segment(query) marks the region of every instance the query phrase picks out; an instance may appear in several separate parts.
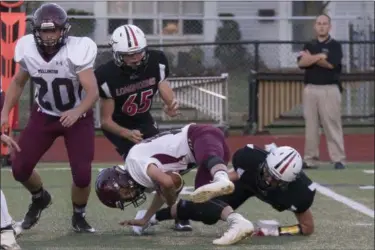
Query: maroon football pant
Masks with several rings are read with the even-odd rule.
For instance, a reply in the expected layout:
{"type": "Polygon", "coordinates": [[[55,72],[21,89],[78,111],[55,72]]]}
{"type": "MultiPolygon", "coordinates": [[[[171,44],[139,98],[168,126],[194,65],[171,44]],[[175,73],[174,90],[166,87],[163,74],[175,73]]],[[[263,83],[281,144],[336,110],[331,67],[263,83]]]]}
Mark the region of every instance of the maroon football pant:
{"type": "Polygon", "coordinates": [[[84,188],[90,185],[91,179],[91,166],[94,155],[94,140],[95,134],[93,116],[91,111],[85,117],[81,118],[72,126],[68,128],[64,128],[59,121],[60,117],[51,116],[38,111],[34,108],[29,119],[27,126],[20,135],[19,144],[22,152],[16,152],[12,167],[13,177],[20,182],[24,182],[28,180],[31,175],[34,168],[41,158],[59,136],[63,136],[69,159],[73,180],[77,187],[84,188]]]}
{"type": "Polygon", "coordinates": [[[191,143],[194,153],[195,160],[197,165],[199,166],[196,174],[195,181],[195,188],[198,188],[211,182],[212,178],[210,171],[207,167],[203,166],[203,164],[209,157],[215,156],[221,158],[227,166],[230,158],[230,153],[229,148],[225,140],[224,132],[218,128],[208,125],[190,125],[188,133],[188,137],[191,143]]]}

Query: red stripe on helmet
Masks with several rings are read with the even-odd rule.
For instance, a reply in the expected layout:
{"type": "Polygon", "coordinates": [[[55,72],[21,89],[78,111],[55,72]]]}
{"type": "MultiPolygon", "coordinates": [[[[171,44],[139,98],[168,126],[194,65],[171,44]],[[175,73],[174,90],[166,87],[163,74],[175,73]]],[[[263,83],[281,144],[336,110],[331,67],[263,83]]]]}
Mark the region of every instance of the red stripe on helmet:
{"type": "Polygon", "coordinates": [[[298,154],[294,154],[283,167],[280,171],[280,174],[283,174],[289,166],[290,164],[296,156],[298,154]]]}

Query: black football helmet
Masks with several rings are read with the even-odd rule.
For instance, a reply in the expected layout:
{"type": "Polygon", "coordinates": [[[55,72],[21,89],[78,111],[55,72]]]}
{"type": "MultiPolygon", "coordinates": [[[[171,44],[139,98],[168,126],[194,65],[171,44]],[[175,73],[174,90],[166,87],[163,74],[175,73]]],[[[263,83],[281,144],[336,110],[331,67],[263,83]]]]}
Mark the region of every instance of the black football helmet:
{"type": "Polygon", "coordinates": [[[100,172],[97,178],[95,186],[97,195],[100,201],[105,205],[112,208],[119,208],[122,210],[126,207],[132,204],[136,207],[140,206],[142,204],[146,201],[145,188],[134,181],[128,172],[124,170],[118,166],[113,166],[115,167],[105,169],[100,172]]]}
{"type": "Polygon", "coordinates": [[[63,8],[56,4],[52,3],[47,3],[40,6],[35,12],[31,20],[32,28],[33,35],[37,46],[40,51],[47,54],[51,54],[57,52],[61,47],[65,45],[71,25],[69,24],[68,17],[66,12],[63,8]],[[61,31],[60,35],[56,38],[52,38],[42,39],[40,32],[47,30],[54,30],[59,28],[61,31]]]}

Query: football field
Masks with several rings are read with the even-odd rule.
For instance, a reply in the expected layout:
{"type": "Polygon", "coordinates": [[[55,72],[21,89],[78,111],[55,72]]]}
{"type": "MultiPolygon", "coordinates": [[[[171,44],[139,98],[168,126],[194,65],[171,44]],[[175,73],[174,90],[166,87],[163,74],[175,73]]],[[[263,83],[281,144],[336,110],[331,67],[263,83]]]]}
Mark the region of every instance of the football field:
{"type": "MultiPolygon", "coordinates": [[[[127,207],[125,211],[107,208],[98,201],[93,188],[87,211],[87,218],[89,223],[97,229],[97,234],[76,234],[71,229],[71,214],[72,209],[70,197],[71,175],[67,164],[40,164],[38,168],[44,182],[45,188],[53,195],[53,205],[43,212],[40,222],[32,229],[23,233],[18,240],[22,248],[27,250],[62,249],[181,249],[264,249],[374,249],[374,164],[349,164],[347,169],[339,171],[333,170],[331,165],[321,166],[319,170],[307,170],[307,174],[317,185],[317,194],[312,209],[315,222],[315,233],[309,237],[251,237],[234,246],[226,247],[217,247],[212,245],[212,241],[227,229],[226,223],[220,222],[213,226],[206,226],[200,223],[193,222],[193,232],[177,233],[171,230],[172,221],[162,223],[155,227],[155,231],[151,234],[146,236],[133,236],[129,228],[122,227],[117,223],[121,220],[134,218],[136,211],[135,207],[127,207]]],[[[26,212],[31,198],[28,193],[19,183],[15,182],[9,169],[1,169],[1,186],[6,196],[10,212],[15,220],[20,220],[26,212]]],[[[293,214],[289,212],[280,213],[274,210],[270,206],[252,198],[238,211],[252,221],[263,220],[272,220],[287,225],[296,224],[293,214]]],[[[185,176],[186,185],[183,193],[190,193],[195,171],[185,176]]],[[[93,185],[100,168],[108,167],[112,164],[101,165],[96,164],[92,172],[92,181],[93,185]]],[[[143,204],[142,209],[146,208],[148,204],[143,204]]]]}

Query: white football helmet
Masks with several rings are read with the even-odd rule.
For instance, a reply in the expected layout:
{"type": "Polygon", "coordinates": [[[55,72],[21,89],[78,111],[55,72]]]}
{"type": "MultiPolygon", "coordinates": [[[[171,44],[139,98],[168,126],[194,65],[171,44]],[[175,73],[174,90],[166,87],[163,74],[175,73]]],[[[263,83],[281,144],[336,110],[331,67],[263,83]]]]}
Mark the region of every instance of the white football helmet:
{"type": "Polygon", "coordinates": [[[119,27],[115,29],[111,37],[110,44],[112,48],[114,59],[118,66],[126,66],[135,67],[140,65],[144,60],[146,56],[146,51],[147,43],[146,38],[144,33],[141,29],[134,25],[128,24],[119,27]]]}
{"type": "Polygon", "coordinates": [[[266,167],[269,173],[274,179],[279,180],[285,183],[289,183],[294,181],[300,173],[302,169],[303,162],[302,158],[298,152],[294,148],[287,146],[280,146],[282,147],[277,147],[271,150],[266,159],[266,167]]]}

